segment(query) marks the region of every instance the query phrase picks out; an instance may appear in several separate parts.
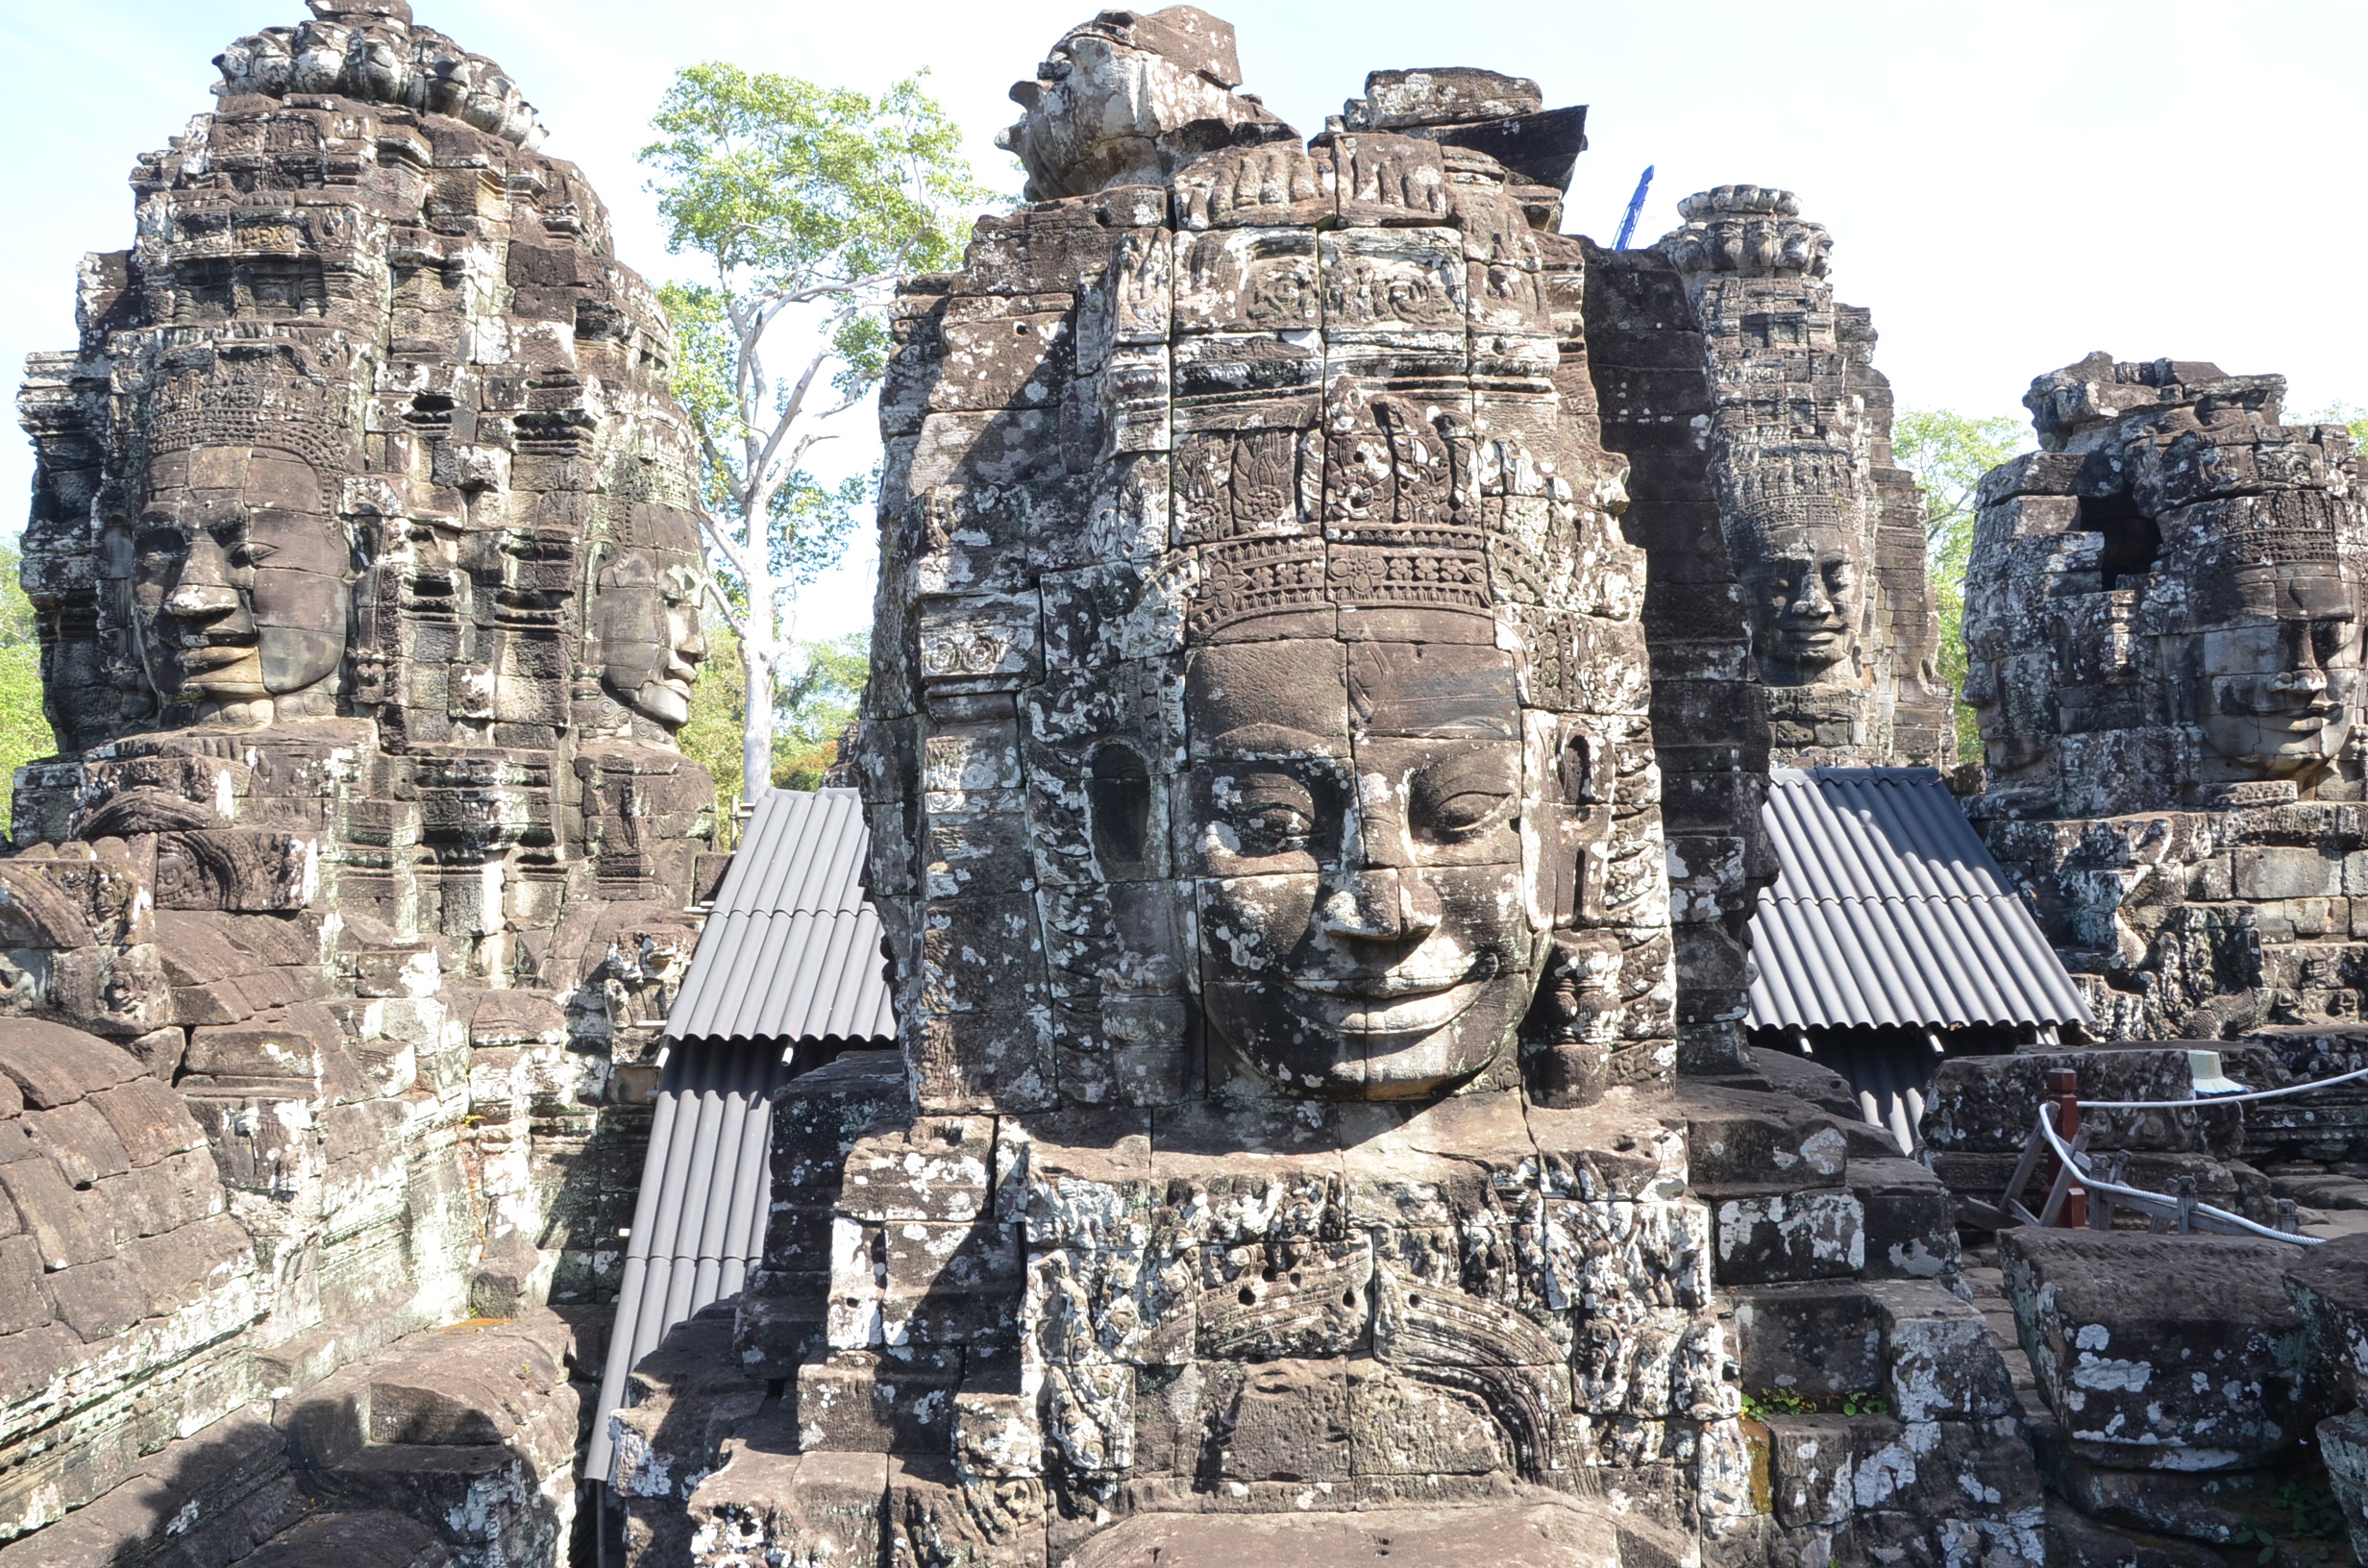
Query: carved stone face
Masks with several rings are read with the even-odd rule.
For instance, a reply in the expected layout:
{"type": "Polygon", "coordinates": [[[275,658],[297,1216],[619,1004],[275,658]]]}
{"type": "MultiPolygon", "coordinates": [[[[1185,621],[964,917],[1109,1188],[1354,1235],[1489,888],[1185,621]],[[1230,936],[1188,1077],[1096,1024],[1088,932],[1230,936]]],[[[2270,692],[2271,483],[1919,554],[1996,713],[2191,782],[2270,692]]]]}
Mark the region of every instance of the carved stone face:
{"type": "Polygon", "coordinates": [[[612,557],[601,574],[596,605],[596,630],[603,654],[603,684],[619,702],[672,732],[687,722],[694,681],[706,653],[693,578],[685,566],[666,563],[664,552],[644,549],[626,549],[612,557]]]}
{"type": "Polygon", "coordinates": [[[210,447],[160,454],[152,461],[135,533],[134,599],[143,662],[159,696],[168,703],[248,702],[300,693],[327,681],[339,668],[348,641],[350,549],[340,526],[323,511],[322,476],[304,458],[262,448],[210,447]]]}
{"type": "Polygon", "coordinates": [[[1509,1043],[1531,1001],[1538,946],[1522,849],[1523,746],[1511,655],[1475,643],[1302,641],[1207,646],[1191,654],[1185,703],[1196,764],[1184,797],[1187,852],[1197,871],[1200,985],[1208,1027],[1256,1073],[1294,1092],[1338,1099],[1419,1096],[1472,1077],[1509,1043]]]}
{"type": "Polygon", "coordinates": [[[1797,678],[1813,679],[1856,651],[1864,601],[1864,566],[1847,534],[1838,528],[1795,532],[1770,540],[1765,557],[1745,567],[1746,587],[1751,596],[1763,662],[1779,668],[1770,673],[1797,673],[1797,678]]]}
{"type": "Polygon", "coordinates": [[[2212,749],[2238,767],[2266,777],[2286,776],[2324,765],[2340,753],[2357,719],[2363,645],[2357,594],[2333,563],[2303,562],[2241,568],[2235,590],[2257,613],[2196,634],[2199,721],[2212,749]]]}
{"type": "Polygon", "coordinates": [[[1219,86],[1193,63],[1161,51],[1178,44],[1193,52],[1196,61],[1217,67],[1210,32],[1222,30],[1222,58],[1231,61],[1230,28],[1202,16],[1198,37],[1177,37],[1160,21],[1188,7],[1154,15],[1105,12],[1122,18],[1106,30],[1100,21],[1072,33],[1051,50],[1032,80],[1014,84],[1009,96],[1025,110],[1022,119],[998,135],[998,144],[1020,158],[1029,176],[1026,195],[1033,201],[1086,194],[1122,184],[1157,183],[1193,155],[1234,142],[1237,126],[1252,121],[1264,128],[1252,140],[1290,133],[1254,102],[1219,86]]]}

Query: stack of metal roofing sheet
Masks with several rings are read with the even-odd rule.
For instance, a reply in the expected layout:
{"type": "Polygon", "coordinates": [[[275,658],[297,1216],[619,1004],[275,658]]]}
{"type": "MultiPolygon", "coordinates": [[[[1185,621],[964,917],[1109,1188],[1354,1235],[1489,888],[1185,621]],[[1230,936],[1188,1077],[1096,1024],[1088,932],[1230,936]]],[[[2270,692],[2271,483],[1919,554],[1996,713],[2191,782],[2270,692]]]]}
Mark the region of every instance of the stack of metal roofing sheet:
{"type": "Polygon", "coordinates": [[[671,1046],[655,1103],[651,1138],[630,1233],[587,1459],[586,1478],[607,1482],[612,1458],[607,1417],[622,1405],[628,1373],[672,1328],[718,1299],[740,1292],[749,1267],[762,1256],[770,1206],[771,1096],[791,1075],[781,1047],[770,1041],[699,1040],[671,1046]]]}
{"type": "Polygon", "coordinates": [[[1940,1029],[1969,1024],[2055,1024],[2092,1021],[2089,1008],[1935,770],[1918,768],[1773,770],[1764,818],[1781,863],[1777,883],[1760,894],[1751,928],[1755,968],[1749,1022],[1753,1026],[1812,1027],[1901,1025],[1940,1029]]]}
{"type": "Polygon", "coordinates": [[[771,790],[761,796],[722,886],[683,986],[669,1012],[666,1039],[869,1040],[893,1038],[896,1032],[877,915],[865,900],[862,878],[869,842],[857,794],[850,789],[807,792],[771,790]]]}

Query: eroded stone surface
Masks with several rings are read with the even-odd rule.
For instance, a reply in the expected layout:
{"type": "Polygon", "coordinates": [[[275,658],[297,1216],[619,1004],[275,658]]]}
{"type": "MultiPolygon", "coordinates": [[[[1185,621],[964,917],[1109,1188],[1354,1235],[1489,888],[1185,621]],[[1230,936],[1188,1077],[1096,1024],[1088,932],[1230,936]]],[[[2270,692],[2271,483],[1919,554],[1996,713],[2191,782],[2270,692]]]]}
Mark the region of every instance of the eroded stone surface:
{"type": "Polygon", "coordinates": [[[2333,1399],[2332,1375],[2279,1280],[2293,1252],[2285,1243],[2207,1236],[2170,1237],[2023,1228],[2002,1234],[2000,1247],[2020,1336],[2045,1397],[2075,1455],[2108,1468],[2190,1472],[2241,1468],[2280,1457],[2306,1440],[2333,1399]]]}

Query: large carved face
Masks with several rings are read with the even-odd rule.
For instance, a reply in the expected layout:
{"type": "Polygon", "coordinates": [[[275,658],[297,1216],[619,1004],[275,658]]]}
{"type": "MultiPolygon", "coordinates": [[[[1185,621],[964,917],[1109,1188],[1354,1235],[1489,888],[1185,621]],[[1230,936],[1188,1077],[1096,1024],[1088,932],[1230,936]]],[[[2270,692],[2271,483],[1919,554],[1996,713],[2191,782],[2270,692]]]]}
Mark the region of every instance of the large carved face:
{"type": "Polygon", "coordinates": [[[687,722],[699,665],[706,656],[693,576],[684,565],[667,560],[668,552],[630,547],[615,553],[602,570],[596,601],[596,629],[602,650],[604,686],[624,705],[672,732],[687,722]]]}
{"type": "Polygon", "coordinates": [[[1295,1092],[1348,1099],[1418,1096],[1472,1077],[1508,1045],[1531,1001],[1539,944],[1522,848],[1523,731],[1511,655],[1480,643],[1299,641],[1206,646],[1190,655],[1185,705],[1196,764],[1185,796],[1185,850],[1197,873],[1200,983],[1207,1025],[1254,1072],[1295,1092]]]}
{"type": "Polygon", "coordinates": [[[1773,675],[1796,672],[1796,678],[1813,679],[1856,651],[1865,601],[1865,573],[1861,551],[1847,530],[1838,527],[1788,531],[1769,540],[1764,556],[1745,566],[1746,589],[1751,594],[1761,655],[1773,675]]]}
{"type": "MultiPolygon", "coordinates": [[[[1151,15],[1104,12],[1121,19],[1107,29],[1098,22],[1074,31],[1054,47],[1032,80],[1014,84],[1009,96],[1024,110],[1023,119],[997,135],[998,144],[1019,157],[1028,173],[1027,198],[1045,200],[1089,193],[1122,184],[1159,182],[1172,162],[1233,140],[1237,124],[1255,121],[1278,135],[1290,133],[1261,108],[1213,82],[1194,66],[1144,44],[1141,31],[1190,8],[1151,15]]],[[[1201,26],[1224,30],[1224,54],[1230,56],[1230,29],[1196,12],[1201,26]]]]}
{"type": "Polygon", "coordinates": [[[143,661],[159,696],[168,703],[248,702],[300,693],[328,681],[339,667],[348,640],[350,550],[342,527],[324,511],[322,476],[302,457],[263,448],[207,447],[160,454],[153,459],[135,534],[134,598],[143,661]]]}
{"type": "Polygon", "coordinates": [[[2299,562],[2240,568],[2233,589],[2255,613],[2196,634],[2199,722],[2212,749],[2241,769],[2268,777],[2287,776],[2321,767],[2340,753],[2357,719],[2362,653],[2362,629],[2356,588],[2332,562],[2299,562]]]}

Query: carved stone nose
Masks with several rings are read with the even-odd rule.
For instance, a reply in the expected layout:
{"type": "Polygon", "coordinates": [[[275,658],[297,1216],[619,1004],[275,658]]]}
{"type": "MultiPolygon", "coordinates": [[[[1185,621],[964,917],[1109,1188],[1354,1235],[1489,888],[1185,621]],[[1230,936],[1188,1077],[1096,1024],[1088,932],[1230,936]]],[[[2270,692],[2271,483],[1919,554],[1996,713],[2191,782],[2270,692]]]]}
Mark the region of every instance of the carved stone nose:
{"type": "Polygon", "coordinates": [[[175,589],[166,599],[164,606],[168,613],[185,618],[215,618],[234,612],[240,605],[237,592],[226,586],[204,584],[185,584],[175,589]]]}
{"type": "Polygon", "coordinates": [[[1437,898],[1418,871],[1382,869],[1351,872],[1336,880],[1320,896],[1316,919],[1320,929],[1334,936],[1362,941],[1400,941],[1426,935],[1440,924],[1441,911],[1437,898]]]}

